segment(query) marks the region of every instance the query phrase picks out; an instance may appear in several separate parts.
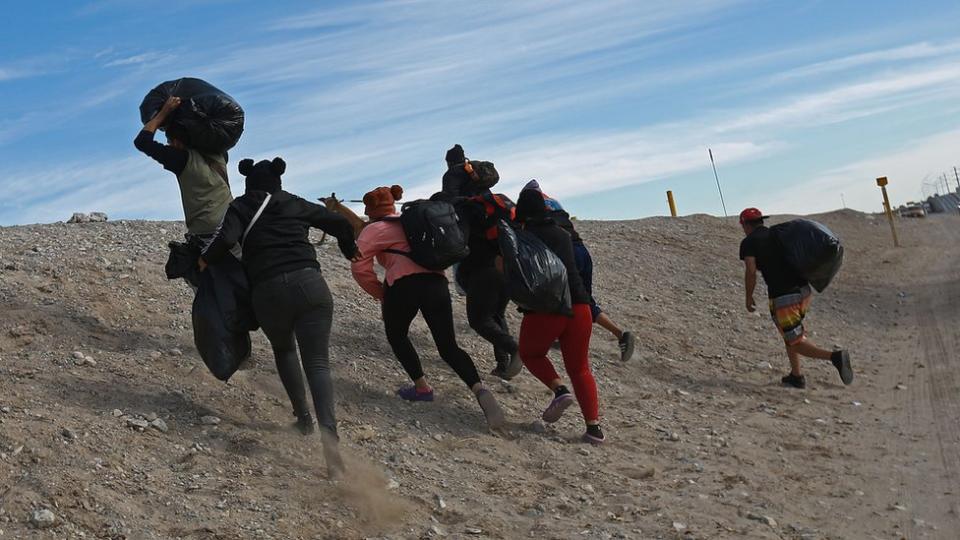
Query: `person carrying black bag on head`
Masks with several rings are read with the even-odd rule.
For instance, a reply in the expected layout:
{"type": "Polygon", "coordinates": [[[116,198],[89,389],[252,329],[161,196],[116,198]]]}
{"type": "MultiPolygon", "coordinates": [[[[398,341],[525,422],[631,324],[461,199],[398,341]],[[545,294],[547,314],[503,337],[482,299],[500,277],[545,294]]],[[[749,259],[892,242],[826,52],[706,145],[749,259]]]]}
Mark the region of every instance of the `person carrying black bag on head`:
{"type": "Polygon", "coordinates": [[[308,237],[310,228],[317,228],[335,237],[342,253],[348,260],[358,257],[352,226],[344,217],[282,190],[281,177],[287,167],[281,158],[254,164],[249,158],[239,162],[239,170],[246,178],[246,192],[229,206],[220,227],[198,261],[201,269],[229,255],[231,247],[239,243],[243,249],[242,262],[251,283],[254,312],[273,349],[279,375],[298,419],[296,425],[305,436],[313,431],[313,420],[305,397],[303,377],[305,371],[320,428],[328,472],[333,478],[342,475],[343,465],[339,452],[334,410],[333,387],[329,363],[329,342],[333,313],[333,298],[321,273],[315,250],[308,237]],[[298,347],[303,365],[303,372],[297,357],[298,347]]]}

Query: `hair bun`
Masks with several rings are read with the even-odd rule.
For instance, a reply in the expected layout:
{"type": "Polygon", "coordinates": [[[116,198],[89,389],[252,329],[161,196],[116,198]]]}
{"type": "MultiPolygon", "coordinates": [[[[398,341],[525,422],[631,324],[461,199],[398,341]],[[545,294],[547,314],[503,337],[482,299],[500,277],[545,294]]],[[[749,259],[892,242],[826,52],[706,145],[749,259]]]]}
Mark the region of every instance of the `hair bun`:
{"type": "Polygon", "coordinates": [[[398,185],[392,185],[390,189],[391,194],[396,202],[402,199],[403,192],[403,188],[398,185]]]}

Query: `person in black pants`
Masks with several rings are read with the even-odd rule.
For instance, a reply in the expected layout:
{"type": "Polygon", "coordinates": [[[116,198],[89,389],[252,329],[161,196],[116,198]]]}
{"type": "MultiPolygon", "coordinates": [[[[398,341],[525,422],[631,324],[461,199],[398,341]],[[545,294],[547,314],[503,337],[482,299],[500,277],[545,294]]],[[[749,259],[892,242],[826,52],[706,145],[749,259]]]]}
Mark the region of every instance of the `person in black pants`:
{"type": "Polygon", "coordinates": [[[310,227],[318,228],[337,238],[339,248],[345,257],[352,258],[358,255],[352,227],[345,218],[282,190],[280,177],[286,169],[283,159],[255,163],[247,158],[239,163],[239,170],[246,178],[246,193],[231,203],[215,236],[203,252],[199,263],[201,270],[227,256],[232,246],[239,243],[243,249],[242,263],[251,282],[254,313],[273,347],[278,373],[292,405],[298,428],[305,435],[313,432],[313,421],[305,395],[303,377],[305,372],[319,423],[328,472],[334,478],[343,473],[343,464],[339,454],[328,347],[333,315],[333,300],[319,267],[315,250],[308,238],[310,227]],[[298,346],[302,360],[303,373],[297,357],[298,346]]]}
{"type": "Polygon", "coordinates": [[[433,401],[434,393],[425,376],[418,354],[409,337],[410,325],[417,314],[421,313],[430,330],[440,356],[473,392],[491,428],[501,428],[505,421],[503,413],[491,392],[484,387],[472,359],[457,343],[449,287],[443,271],[432,271],[417,264],[408,254],[411,249],[394,203],[403,193],[399,186],[377,188],[364,196],[365,214],[372,220],[363,230],[357,240],[359,251],[363,254],[352,264],[352,272],[358,284],[375,299],[380,300],[386,336],[395,355],[414,384],[397,391],[401,398],[411,401],[433,401]],[[382,282],[375,273],[373,264],[374,258],[386,271],[382,282]]]}

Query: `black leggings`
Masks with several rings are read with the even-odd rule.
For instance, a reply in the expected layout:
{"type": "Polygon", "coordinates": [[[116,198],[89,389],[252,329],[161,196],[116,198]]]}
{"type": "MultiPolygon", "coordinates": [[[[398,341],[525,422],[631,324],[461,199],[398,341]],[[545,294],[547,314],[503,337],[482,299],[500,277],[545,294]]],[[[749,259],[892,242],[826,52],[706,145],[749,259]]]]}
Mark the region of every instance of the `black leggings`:
{"type": "Polygon", "coordinates": [[[517,353],[518,349],[517,341],[510,333],[505,314],[509,301],[503,276],[494,266],[472,269],[466,277],[466,310],[469,324],[477,334],[493,345],[497,367],[503,370],[509,365],[511,356],[517,353]]]}
{"type": "Polygon", "coordinates": [[[419,356],[409,337],[409,328],[417,313],[421,313],[430,330],[440,356],[457,374],[467,386],[471,387],[481,381],[471,357],[457,345],[448,283],[443,275],[432,273],[421,273],[409,275],[399,279],[386,289],[382,309],[385,330],[388,341],[394,353],[411,379],[415,380],[424,376],[419,356]]]}
{"type": "Polygon", "coordinates": [[[333,298],[319,269],[307,268],[277,276],[257,285],[253,291],[253,303],[255,314],[270,342],[274,352],[278,373],[293,407],[295,416],[301,417],[310,413],[306,399],[303,378],[304,371],[309,385],[319,426],[336,435],[333,389],[328,352],[333,312],[333,298]],[[298,345],[302,358],[303,372],[297,357],[298,345]]]}

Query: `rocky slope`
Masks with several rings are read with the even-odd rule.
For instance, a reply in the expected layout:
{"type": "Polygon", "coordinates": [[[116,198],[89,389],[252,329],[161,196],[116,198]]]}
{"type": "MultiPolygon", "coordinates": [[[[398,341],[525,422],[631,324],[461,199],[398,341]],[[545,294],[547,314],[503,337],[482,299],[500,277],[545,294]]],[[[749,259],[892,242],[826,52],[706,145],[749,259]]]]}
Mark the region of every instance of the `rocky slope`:
{"type": "MultiPolygon", "coordinates": [[[[489,433],[471,395],[437,357],[423,322],[415,323],[414,337],[439,396],[433,404],[401,402],[393,391],[406,382],[383,337],[377,306],[351,280],[346,262],[329,241],[317,250],[337,302],[332,352],[341,435],[351,470],[345,482],[328,482],[318,439],[299,437],[288,427],[292,419],[264,337],[254,337],[258,366],[222,384],[207,373],[191,345],[189,288],[162,276],[167,242],[181,234],[181,223],[127,222],[40,225],[0,230],[0,538],[677,538],[826,538],[955,537],[959,520],[949,500],[960,492],[956,471],[935,452],[957,453],[960,441],[929,443],[935,426],[922,423],[934,400],[907,416],[902,396],[928,383],[921,367],[912,377],[897,367],[919,360],[915,287],[934,268],[956,260],[959,218],[942,217],[900,223],[906,249],[890,250],[886,223],[876,216],[840,211],[819,217],[843,237],[847,247],[847,265],[831,289],[816,301],[808,323],[814,339],[826,346],[842,344],[853,349],[857,381],[845,389],[830,365],[807,362],[808,390],[791,392],[777,386],[787,362],[767,315],[745,313],[737,248],[741,234],[735,221],[702,216],[578,224],[595,257],[597,296],[616,321],[638,334],[638,351],[631,363],[619,363],[615,339],[597,327],[591,347],[609,445],[596,449],[577,442],[583,427],[574,409],[550,428],[535,421],[550,395],[527,373],[507,384],[488,378],[512,424],[503,433],[489,433]]],[[[485,373],[493,366],[489,348],[468,329],[459,297],[455,307],[462,342],[485,373]]]]}

